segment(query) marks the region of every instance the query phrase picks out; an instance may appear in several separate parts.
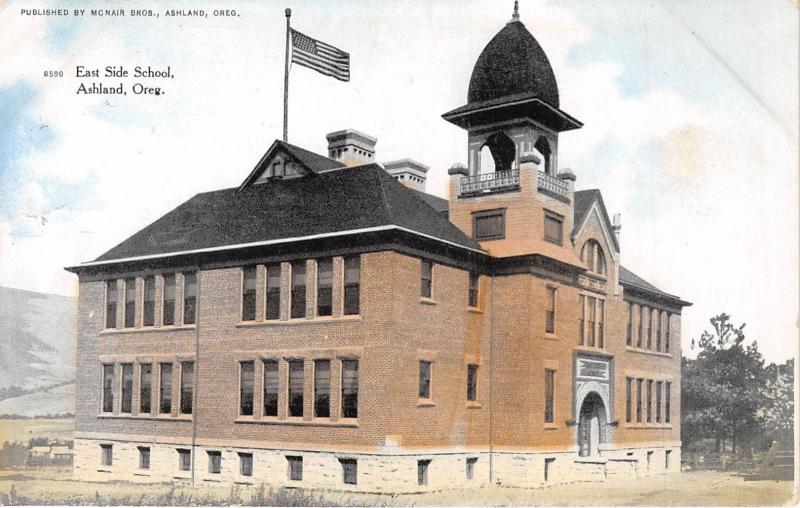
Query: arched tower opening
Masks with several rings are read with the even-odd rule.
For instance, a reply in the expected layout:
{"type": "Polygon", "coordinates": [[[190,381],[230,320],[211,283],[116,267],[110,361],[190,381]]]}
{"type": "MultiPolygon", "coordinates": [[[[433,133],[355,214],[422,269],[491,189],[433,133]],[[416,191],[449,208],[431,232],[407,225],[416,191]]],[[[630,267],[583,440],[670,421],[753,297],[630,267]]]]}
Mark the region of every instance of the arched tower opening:
{"type": "Polygon", "coordinates": [[[539,136],[534,146],[535,150],[541,155],[543,162],[543,168],[545,174],[552,175],[554,172],[552,166],[552,150],[549,141],[543,136],[539,136]]]}
{"type": "Polygon", "coordinates": [[[481,149],[481,173],[484,174],[492,171],[508,171],[512,168],[516,159],[516,145],[506,133],[499,132],[491,135],[486,141],[481,149]],[[484,163],[492,166],[491,169],[484,167],[484,163]],[[489,159],[488,155],[492,156],[489,159]]]}

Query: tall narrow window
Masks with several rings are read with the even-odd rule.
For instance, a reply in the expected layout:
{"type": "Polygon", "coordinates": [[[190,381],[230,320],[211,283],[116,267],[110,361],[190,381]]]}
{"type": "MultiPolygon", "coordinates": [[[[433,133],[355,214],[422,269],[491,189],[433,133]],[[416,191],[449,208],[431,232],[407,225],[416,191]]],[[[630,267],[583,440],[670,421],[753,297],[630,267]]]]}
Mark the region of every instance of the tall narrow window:
{"type": "Polygon", "coordinates": [[[264,416],[278,417],[278,401],[279,379],[278,361],[274,360],[266,360],[264,363],[264,416]]]}
{"type": "Polygon", "coordinates": [[[418,485],[428,485],[428,471],[431,460],[418,460],[418,485]]]}
{"type": "Polygon", "coordinates": [[[419,361],[419,398],[427,399],[431,398],[431,362],[427,361],[419,361]]]}
{"type": "Polygon", "coordinates": [[[266,305],[266,320],[275,320],[280,319],[281,276],[281,264],[272,264],[267,267],[267,282],[266,305]]]}
{"type": "Polygon", "coordinates": [[[152,375],[152,364],[147,363],[145,364],[140,364],[140,392],[139,399],[140,405],[139,412],[143,414],[147,414],[151,412],[152,375]]]}
{"type": "Polygon", "coordinates": [[[632,378],[626,376],[626,404],[625,409],[626,413],[626,422],[630,423],[632,419],[632,378]]]}
{"type": "Polygon", "coordinates": [[[155,322],[155,276],[146,276],[144,280],[144,294],[143,317],[143,326],[154,326],[155,322]]]}
{"type": "Polygon", "coordinates": [[[555,370],[549,369],[545,369],[545,398],[544,419],[545,423],[554,423],[554,392],[555,370]]]}
{"type": "Polygon", "coordinates": [[[106,282],[106,322],[105,324],[106,328],[116,328],[117,299],[117,280],[110,280],[106,282]]]}
{"type": "Polygon", "coordinates": [[[636,412],[636,419],[637,423],[642,423],[642,399],[643,395],[642,391],[643,387],[643,379],[637,378],[637,389],[636,412]]]}
{"type": "Polygon", "coordinates": [[[586,339],[585,323],[586,315],[586,311],[585,307],[586,303],[586,297],[582,293],[579,297],[579,335],[580,345],[585,345],[586,339]]]}
{"type": "Polygon", "coordinates": [[[139,456],[139,469],[150,469],[150,447],[138,446],[139,456]]]}
{"type": "Polygon", "coordinates": [[[194,377],[194,361],[185,361],[181,363],[180,409],[180,414],[192,414],[193,410],[193,399],[194,377]]]}
{"type": "Polygon", "coordinates": [[[358,395],[359,373],[359,367],[358,360],[354,359],[347,359],[342,361],[342,418],[358,418],[358,395]]]}
{"type": "Polygon", "coordinates": [[[666,328],[665,345],[665,349],[664,347],[666,353],[670,353],[671,339],[671,314],[667,312],[666,317],[666,328]]]}
{"type": "Polygon", "coordinates": [[[303,474],[303,461],[302,457],[298,456],[287,456],[288,468],[288,475],[290,480],[295,481],[301,481],[303,474]]]}
{"type": "Polygon", "coordinates": [[[357,459],[350,459],[340,458],[339,460],[342,467],[343,477],[343,483],[348,484],[357,485],[357,459]]]}
{"type": "Polygon", "coordinates": [[[291,308],[291,318],[301,318],[306,316],[306,261],[296,261],[291,264],[292,271],[291,308]]]}
{"type": "Polygon", "coordinates": [[[662,417],[662,396],[663,384],[661,381],[657,381],[655,387],[655,417],[656,423],[661,423],[662,417]]]}
{"type": "Polygon", "coordinates": [[[597,319],[598,323],[597,328],[597,346],[600,348],[604,348],[604,341],[605,337],[604,332],[604,323],[605,301],[602,299],[598,299],[598,314],[597,319]]]}
{"type": "Polygon", "coordinates": [[[545,211],[544,220],[544,239],[549,242],[554,243],[561,246],[563,242],[563,217],[551,212],[545,211]]]}
{"type": "Polygon", "coordinates": [[[647,423],[652,423],[653,415],[652,409],[653,387],[653,380],[647,380],[647,398],[646,402],[647,418],[647,423]]]}
{"type": "Polygon", "coordinates": [[[254,265],[242,269],[242,292],[241,321],[254,321],[256,318],[256,291],[257,269],[254,265]]]}
{"type": "Polygon", "coordinates": [[[136,288],[136,282],[135,278],[129,278],[125,280],[125,328],[131,328],[135,326],[136,288]]]}
{"type": "Polygon", "coordinates": [[[473,364],[469,364],[467,367],[467,401],[476,401],[477,399],[478,368],[478,365],[473,364]]]}
{"type": "Polygon", "coordinates": [[[596,306],[597,299],[594,297],[588,297],[589,312],[588,333],[588,344],[590,347],[594,347],[596,342],[595,337],[596,333],[597,305],[596,306]]]}
{"type": "Polygon", "coordinates": [[[197,280],[197,273],[195,272],[184,273],[184,315],[183,324],[195,324],[196,320],[197,280]]]}
{"type": "Polygon", "coordinates": [[[113,412],[113,401],[114,369],[114,364],[107,364],[103,366],[103,396],[102,407],[103,412],[109,413],[113,412]]]}
{"type": "Polygon", "coordinates": [[[333,273],[333,264],[331,258],[325,258],[317,261],[317,316],[332,316],[332,295],[333,273]]]}
{"type": "Polygon", "coordinates": [[[326,418],[330,417],[330,383],[331,377],[330,364],[330,360],[314,360],[314,416],[318,418],[326,418]]]}
{"type": "Polygon", "coordinates": [[[167,414],[171,413],[172,407],[172,363],[160,363],[160,379],[159,412],[163,414],[167,414]]]}
{"type": "Polygon", "coordinates": [[[479,285],[479,274],[470,271],[469,276],[468,299],[468,305],[471,307],[478,307],[479,285]]]}
{"type": "Polygon", "coordinates": [[[653,343],[653,333],[652,335],[653,329],[652,316],[653,316],[651,307],[646,309],[647,331],[647,349],[652,351],[653,343]]]}
{"type": "Polygon", "coordinates": [[[175,305],[176,289],[175,274],[163,274],[163,310],[162,321],[164,326],[175,325],[175,305]]]}
{"type": "Polygon", "coordinates": [[[639,305],[638,308],[638,322],[637,341],[636,348],[642,348],[643,342],[642,343],[643,335],[643,320],[644,310],[643,306],[639,305]]]}
{"type": "Polygon", "coordinates": [[[304,360],[289,360],[289,367],[288,397],[289,417],[303,417],[304,393],[304,360]]]}
{"type": "Polygon", "coordinates": [[[662,319],[662,312],[656,309],[654,314],[655,318],[655,325],[656,347],[656,351],[661,352],[662,348],[662,327],[661,323],[662,319]]]}
{"type": "Polygon", "coordinates": [[[207,451],[208,459],[208,469],[209,473],[215,474],[219,474],[221,471],[221,459],[222,459],[220,451],[214,451],[210,450],[207,451]]]}
{"type": "Polygon", "coordinates": [[[253,416],[254,382],[254,361],[242,361],[240,364],[240,405],[239,414],[243,416],[253,416]]]}
{"type": "Polygon", "coordinates": [[[240,476],[252,476],[253,472],[253,457],[252,453],[238,452],[239,459],[240,465],[240,476]]]}
{"type": "Polygon", "coordinates": [[[466,478],[471,481],[474,477],[474,473],[475,465],[478,459],[477,457],[467,457],[466,460],[466,478]]]}
{"type": "Polygon", "coordinates": [[[101,444],[102,462],[102,466],[113,466],[113,448],[111,444],[101,444]]]}
{"type": "Polygon", "coordinates": [[[632,346],[632,333],[633,311],[633,306],[629,301],[627,304],[627,316],[626,339],[626,346],[632,346]]]}
{"type": "Polygon", "coordinates": [[[421,260],[421,296],[427,298],[432,298],[432,288],[433,266],[432,262],[425,260],[421,260]]]}
{"type": "Polygon", "coordinates": [[[665,382],[665,392],[664,394],[665,398],[664,421],[665,423],[669,424],[671,420],[671,382],[665,382]]]}
{"type": "Polygon", "coordinates": [[[360,313],[360,257],[356,255],[344,258],[344,308],[343,310],[345,315],[356,315],[360,313]]]}
{"type": "Polygon", "coordinates": [[[132,411],[133,374],[133,365],[129,363],[121,364],[122,370],[122,381],[121,385],[122,390],[121,405],[120,413],[131,413],[132,411]]]}
{"type": "Polygon", "coordinates": [[[191,468],[191,450],[187,449],[176,449],[179,457],[179,470],[184,471],[189,471],[191,468]]]}
{"type": "Polygon", "coordinates": [[[551,286],[546,287],[547,295],[547,301],[546,320],[545,333],[555,333],[556,301],[556,288],[551,286]]]}

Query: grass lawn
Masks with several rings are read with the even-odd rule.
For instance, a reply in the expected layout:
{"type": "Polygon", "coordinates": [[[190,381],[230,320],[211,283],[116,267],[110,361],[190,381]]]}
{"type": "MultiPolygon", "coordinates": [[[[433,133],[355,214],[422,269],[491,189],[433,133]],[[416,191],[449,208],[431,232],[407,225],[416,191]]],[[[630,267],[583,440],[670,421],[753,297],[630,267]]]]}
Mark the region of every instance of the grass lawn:
{"type": "Polygon", "coordinates": [[[269,487],[252,486],[204,486],[195,488],[185,484],[140,485],[125,483],[94,483],[73,479],[69,469],[43,469],[39,470],[0,470],[0,505],[13,502],[28,504],[90,504],[161,505],[234,504],[344,506],[348,505],[385,506],[433,505],[440,506],[472,505],[477,506],[518,505],[563,505],[582,506],[586,505],[713,506],[782,506],[792,501],[792,483],[771,481],[748,482],[724,473],[708,472],[678,473],[642,479],[615,479],[604,482],[583,482],[533,489],[490,487],[433,492],[424,494],[391,496],[354,494],[329,491],[305,491],[298,489],[270,491],[269,487]],[[13,485],[15,493],[14,501],[9,497],[13,485]]]}
{"type": "Polygon", "coordinates": [[[70,418],[68,419],[21,419],[17,420],[7,419],[0,419],[0,446],[4,441],[12,442],[16,441],[26,443],[33,438],[46,437],[52,440],[56,439],[63,440],[71,440],[73,434],[74,420],[70,418]]]}

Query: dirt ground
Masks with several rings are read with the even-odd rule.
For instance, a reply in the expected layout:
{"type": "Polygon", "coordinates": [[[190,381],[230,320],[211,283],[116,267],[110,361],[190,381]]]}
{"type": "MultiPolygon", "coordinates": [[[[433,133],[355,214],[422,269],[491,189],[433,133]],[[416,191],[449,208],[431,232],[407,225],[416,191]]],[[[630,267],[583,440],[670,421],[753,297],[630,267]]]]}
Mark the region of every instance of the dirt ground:
{"type": "Polygon", "coordinates": [[[343,492],[288,490],[273,491],[257,486],[216,487],[162,484],[149,486],[124,483],[94,483],[73,479],[69,469],[42,469],[38,470],[0,470],[0,504],[112,504],[141,505],[254,504],[338,506],[356,505],[369,506],[482,506],[515,505],[547,506],[554,505],[575,506],[598,505],[631,506],[641,505],[654,506],[781,506],[794,503],[792,483],[771,481],[748,482],[724,473],[708,472],[679,473],[635,480],[624,479],[566,484],[534,489],[505,488],[496,486],[470,489],[460,489],[412,495],[357,495],[343,492]]]}

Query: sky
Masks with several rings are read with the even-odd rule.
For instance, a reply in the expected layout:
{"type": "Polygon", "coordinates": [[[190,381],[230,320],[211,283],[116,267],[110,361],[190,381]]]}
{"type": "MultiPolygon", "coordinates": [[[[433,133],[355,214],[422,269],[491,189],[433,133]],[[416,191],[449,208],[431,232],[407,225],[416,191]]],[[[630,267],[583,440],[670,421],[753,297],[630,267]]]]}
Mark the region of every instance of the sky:
{"type": "MultiPolygon", "coordinates": [[[[115,2],[0,2],[0,257],[0,285],[66,295],[77,295],[77,278],[62,268],[91,260],[199,192],[238,185],[281,132],[286,7],[292,7],[292,27],[351,53],[351,81],[345,84],[295,65],[290,73],[289,142],[325,154],[325,133],[351,127],[377,137],[376,155],[379,162],[409,157],[429,165],[427,191],[447,197],[447,169],[455,162],[467,163],[466,132],[442,120],[440,114],[464,104],[472,66],[483,48],[511,17],[514,2],[493,0],[387,1],[116,2],[117,7],[151,9],[160,17],[24,16],[23,8],[110,8],[115,2]],[[170,67],[175,79],[147,82],[164,88],[163,95],[78,96],[77,66],[170,67]],[[205,9],[209,17],[167,17],[165,9],[205,9]],[[219,5],[236,10],[236,16],[213,16],[219,5]],[[63,77],[44,77],[49,70],[64,72],[63,77]]],[[[797,350],[798,322],[798,10],[790,0],[608,0],[521,0],[519,16],[547,52],[558,82],[563,110],[585,123],[583,128],[560,135],[558,165],[577,174],[577,189],[601,188],[609,213],[622,213],[621,264],[662,289],[694,303],[683,312],[683,351],[693,357],[692,345],[716,314],[728,312],[770,361],[783,361],[797,350]]]]}

